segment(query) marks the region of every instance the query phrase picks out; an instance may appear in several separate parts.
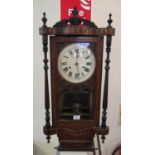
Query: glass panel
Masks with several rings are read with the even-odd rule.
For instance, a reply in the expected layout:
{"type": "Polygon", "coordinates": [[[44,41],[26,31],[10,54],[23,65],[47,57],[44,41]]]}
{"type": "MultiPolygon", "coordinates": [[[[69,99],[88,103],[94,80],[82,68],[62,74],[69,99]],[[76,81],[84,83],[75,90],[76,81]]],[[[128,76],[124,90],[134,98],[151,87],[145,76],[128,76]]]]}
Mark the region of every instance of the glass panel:
{"type": "Polygon", "coordinates": [[[92,96],[90,91],[89,90],[85,90],[85,91],[77,93],[78,92],[74,93],[69,91],[64,91],[61,97],[61,117],[62,119],[77,120],[85,120],[92,119],[92,96]]]}

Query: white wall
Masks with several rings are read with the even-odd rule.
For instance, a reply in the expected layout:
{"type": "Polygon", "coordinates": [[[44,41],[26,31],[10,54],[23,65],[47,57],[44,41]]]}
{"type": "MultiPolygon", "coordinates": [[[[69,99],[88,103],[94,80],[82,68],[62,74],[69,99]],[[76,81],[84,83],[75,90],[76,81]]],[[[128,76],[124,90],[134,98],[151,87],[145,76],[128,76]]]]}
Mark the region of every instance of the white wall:
{"type": "MultiPolygon", "coordinates": [[[[112,25],[116,28],[116,34],[113,38],[112,47],[110,68],[109,87],[109,100],[108,115],[107,113],[108,118],[107,123],[110,127],[110,132],[108,136],[106,136],[106,141],[102,146],[102,150],[104,155],[109,155],[115,146],[120,143],[121,137],[120,126],[118,126],[119,116],[119,104],[121,104],[121,77],[120,79],[121,73],[121,66],[120,61],[121,63],[120,36],[120,0],[92,0],[92,21],[94,21],[98,27],[107,27],[107,21],[108,15],[110,12],[114,15],[112,17],[114,21],[112,25]]],[[[34,23],[33,27],[34,35],[33,37],[34,41],[34,54],[33,52],[34,59],[33,64],[34,62],[34,69],[33,73],[34,83],[34,126],[34,155],[54,155],[56,151],[55,151],[54,147],[58,145],[58,141],[56,136],[52,136],[51,143],[46,145],[45,137],[42,131],[42,128],[45,122],[44,119],[45,114],[44,105],[44,81],[43,62],[42,41],[38,29],[42,24],[41,18],[44,11],[47,13],[48,22],[47,23],[48,26],[51,26],[60,19],[60,4],[59,0],[34,0],[34,17],[33,21],[34,23]]]]}

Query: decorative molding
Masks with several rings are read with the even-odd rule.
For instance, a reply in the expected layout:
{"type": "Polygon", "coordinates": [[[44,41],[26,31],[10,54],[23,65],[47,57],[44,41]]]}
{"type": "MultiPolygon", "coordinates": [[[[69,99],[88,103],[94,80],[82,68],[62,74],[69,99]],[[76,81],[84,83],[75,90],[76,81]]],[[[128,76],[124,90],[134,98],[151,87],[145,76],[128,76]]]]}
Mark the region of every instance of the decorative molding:
{"type": "Polygon", "coordinates": [[[73,137],[85,136],[86,135],[98,133],[96,134],[101,135],[105,135],[109,133],[109,127],[107,127],[104,129],[100,127],[94,127],[79,129],[64,128],[60,127],[52,127],[52,126],[49,128],[44,127],[44,132],[45,134],[50,133],[48,134],[53,135],[57,133],[60,134],[66,134],[73,137]]]}
{"type": "Polygon", "coordinates": [[[62,20],[56,23],[53,27],[62,27],[60,28],[74,25],[81,25],[93,28],[97,28],[97,27],[94,22],[88,21],[90,20],[83,19],[78,16],[78,11],[76,7],[75,6],[72,12],[72,17],[68,19],[64,20],[62,20]]]}

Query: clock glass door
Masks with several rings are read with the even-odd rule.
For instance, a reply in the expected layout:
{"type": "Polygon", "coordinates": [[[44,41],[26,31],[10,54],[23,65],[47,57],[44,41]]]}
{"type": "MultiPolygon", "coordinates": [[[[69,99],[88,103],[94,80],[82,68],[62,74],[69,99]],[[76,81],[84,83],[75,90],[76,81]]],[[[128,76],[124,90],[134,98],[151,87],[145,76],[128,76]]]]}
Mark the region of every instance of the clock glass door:
{"type": "Polygon", "coordinates": [[[90,47],[90,43],[72,43],[70,44],[65,46],[60,52],[58,58],[58,71],[60,76],[72,86],[71,88],[65,89],[62,91],[60,99],[61,119],[74,120],[85,120],[92,119],[92,91],[90,88],[82,87],[82,83],[89,81],[89,80],[92,76],[95,70],[96,63],[95,59],[95,55],[90,47]]]}
{"type": "Polygon", "coordinates": [[[73,92],[69,90],[65,90],[62,95],[61,98],[61,118],[65,119],[78,120],[87,119],[91,119],[92,117],[92,96],[90,90],[87,90],[87,89],[80,92],[76,92],[76,90],[73,94],[73,92]]]}

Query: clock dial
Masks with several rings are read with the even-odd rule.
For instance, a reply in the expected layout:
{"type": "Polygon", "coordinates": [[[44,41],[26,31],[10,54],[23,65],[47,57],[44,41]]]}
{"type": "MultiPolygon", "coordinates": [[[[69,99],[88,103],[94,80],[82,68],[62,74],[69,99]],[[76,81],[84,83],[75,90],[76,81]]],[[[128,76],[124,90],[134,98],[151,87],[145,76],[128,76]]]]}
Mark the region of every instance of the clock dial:
{"type": "Polygon", "coordinates": [[[95,69],[95,58],[93,53],[89,47],[89,43],[74,43],[70,45],[69,45],[62,50],[59,55],[58,60],[58,69],[61,76],[66,80],[73,83],[80,83],[85,81],[91,77],[95,69]]]}

